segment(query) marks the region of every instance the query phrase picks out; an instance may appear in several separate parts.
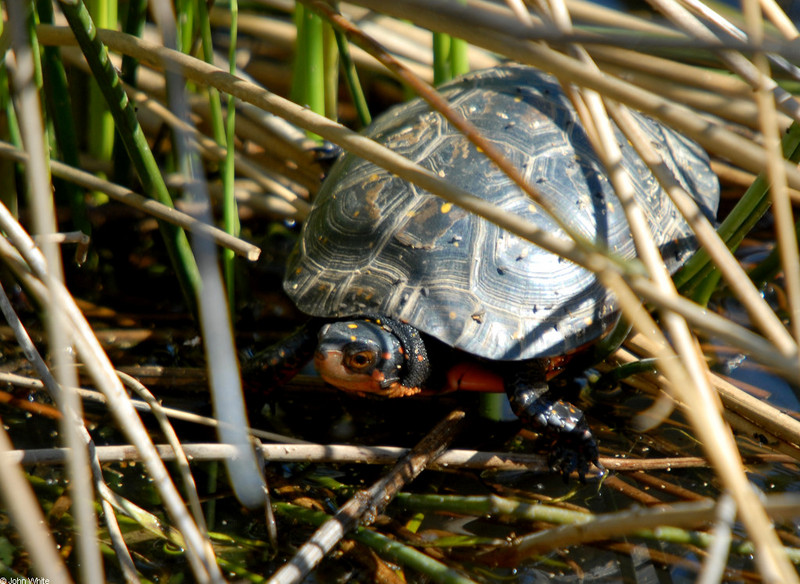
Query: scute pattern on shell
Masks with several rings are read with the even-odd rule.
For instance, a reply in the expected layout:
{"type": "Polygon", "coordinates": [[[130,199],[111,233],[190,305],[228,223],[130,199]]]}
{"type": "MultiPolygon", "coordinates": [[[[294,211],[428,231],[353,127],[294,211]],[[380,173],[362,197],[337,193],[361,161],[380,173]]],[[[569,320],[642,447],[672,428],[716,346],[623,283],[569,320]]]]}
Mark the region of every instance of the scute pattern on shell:
{"type": "MultiPolygon", "coordinates": [[[[336,163],[317,197],[287,269],[285,289],[302,311],[316,316],[339,317],[378,312],[406,322],[456,348],[490,359],[515,360],[563,354],[599,337],[617,318],[617,303],[592,274],[426,192],[357,157],[348,154],[336,163]]],[[[572,228],[625,257],[636,255],[624,213],[567,97],[553,78],[529,67],[511,65],[472,73],[440,88],[451,104],[486,134],[540,190],[572,228]]],[[[553,222],[479,151],[420,99],[387,111],[365,132],[368,136],[471,192],[550,231],[558,232],[553,222]]],[[[618,132],[627,168],[670,270],[676,270],[696,247],[689,228],[625,138],[618,132]]],[[[715,213],[720,189],[705,154],[696,144],[644,116],[636,117],[674,174],[710,217],[715,213]]]]}

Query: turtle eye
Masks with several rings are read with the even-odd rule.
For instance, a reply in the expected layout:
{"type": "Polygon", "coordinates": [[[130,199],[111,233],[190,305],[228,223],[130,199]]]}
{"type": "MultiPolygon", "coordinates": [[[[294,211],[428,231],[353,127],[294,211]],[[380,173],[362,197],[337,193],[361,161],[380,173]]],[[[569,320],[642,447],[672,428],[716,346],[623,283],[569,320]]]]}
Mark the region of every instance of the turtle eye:
{"type": "Polygon", "coordinates": [[[363,350],[354,353],[348,354],[345,359],[345,364],[350,370],[361,371],[374,365],[376,358],[375,352],[367,350],[363,350]]]}

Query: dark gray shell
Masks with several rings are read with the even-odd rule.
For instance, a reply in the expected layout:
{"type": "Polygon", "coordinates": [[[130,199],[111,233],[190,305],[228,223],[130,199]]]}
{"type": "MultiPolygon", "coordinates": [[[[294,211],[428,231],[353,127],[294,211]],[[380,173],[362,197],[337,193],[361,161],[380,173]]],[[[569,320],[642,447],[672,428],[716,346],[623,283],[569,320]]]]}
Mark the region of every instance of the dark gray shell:
{"type": "MultiPolygon", "coordinates": [[[[444,201],[351,154],[336,163],[319,193],[289,262],[284,288],[302,311],[316,316],[337,317],[376,312],[400,319],[452,346],[489,359],[514,360],[563,354],[599,337],[617,318],[617,303],[592,274],[444,201]]],[[[484,132],[544,195],[572,228],[625,257],[636,255],[624,213],[567,97],[553,78],[529,67],[505,66],[468,75],[440,88],[452,106],[484,132]]],[[[381,116],[365,134],[463,188],[554,233],[558,229],[514,184],[424,102],[416,99],[381,116]]],[[[676,270],[696,247],[691,232],[647,168],[618,131],[626,166],[670,270],[676,270]]],[[[711,217],[716,211],[720,189],[705,154],[696,144],[644,116],[636,117],[676,177],[711,217]]]]}

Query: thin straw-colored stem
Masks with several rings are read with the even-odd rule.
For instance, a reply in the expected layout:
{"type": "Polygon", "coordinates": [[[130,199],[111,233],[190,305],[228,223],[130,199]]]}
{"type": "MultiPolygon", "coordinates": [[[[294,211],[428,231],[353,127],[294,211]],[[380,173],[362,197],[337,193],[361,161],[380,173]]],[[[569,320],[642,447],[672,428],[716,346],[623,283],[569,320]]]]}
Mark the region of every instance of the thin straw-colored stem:
{"type": "MultiPolygon", "coordinates": [[[[589,522],[562,526],[543,530],[522,538],[516,549],[515,558],[522,558],[538,552],[557,549],[590,541],[596,541],[657,527],[664,524],[685,526],[700,525],[714,519],[715,505],[713,501],[704,500],[671,504],[670,509],[659,507],[648,509],[638,508],[597,516],[589,522]]],[[[795,495],[782,494],[772,497],[771,513],[776,517],[796,514],[798,501],[795,495]]]]}
{"type": "MultiPolygon", "coordinates": [[[[393,446],[362,446],[358,445],[277,443],[259,445],[261,452],[265,459],[273,463],[297,463],[391,465],[408,453],[408,448],[393,446]]],[[[451,449],[445,451],[428,465],[429,470],[470,469],[497,471],[504,470],[551,473],[545,455],[507,452],[496,452],[459,449],[451,449]]],[[[694,456],[641,459],[612,457],[601,457],[600,461],[608,469],[623,472],[632,472],[695,468],[707,468],[708,464],[706,458],[694,456]]],[[[70,452],[63,448],[15,450],[7,454],[11,460],[24,466],[65,464],[70,452]]],[[[236,454],[236,448],[230,444],[211,443],[183,444],[183,450],[193,462],[223,460],[236,454]]],[[[99,462],[132,462],[142,460],[135,448],[129,445],[95,447],[99,462]]],[[[798,459],[787,455],[777,454],[764,454],[748,457],[748,462],[754,464],[790,464],[798,459]]],[[[166,444],[159,444],[155,447],[164,461],[175,460],[176,455],[172,447],[166,444]]]]}
{"type": "Polygon", "coordinates": [[[775,345],[785,356],[790,357],[797,354],[797,345],[740,265],[694,202],[663,167],[647,141],[630,122],[626,113],[617,106],[611,106],[618,123],[624,126],[627,137],[647,162],[669,194],[673,201],[692,227],[699,241],[710,255],[726,280],[752,317],[752,321],[775,345]]]}
{"type": "MultiPolygon", "coordinates": [[[[121,86],[119,78],[108,58],[108,51],[97,35],[97,31],[82,1],[78,0],[72,1],[60,0],[60,5],[91,69],[95,80],[98,84],[114,119],[115,127],[131,159],[146,193],[165,205],[172,206],[172,201],[158,165],[137,119],[136,114],[121,86]]],[[[168,253],[182,289],[187,306],[194,308],[195,294],[201,285],[199,273],[185,233],[179,227],[161,222],[159,227],[164,237],[168,253]]]]}
{"type": "Polygon", "coordinates": [[[372,523],[391,501],[402,486],[414,479],[424,468],[446,448],[455,437],[459,428],[463,425],[465,415],[463,411],[455,410],[437,425],[405,456],[385,475],[366,490],[358,493],[339,509],[336,514],[322,525],[296,553],[294,557],[269,578],[269,584],[298,584],[339,541],[346,534],[362,524],[372,523]]]}
{"type": "Polygon", "coordinates": [[[26,548],[32,559],[35,573],[51,582],[71,583],[72,579],[58,551],[50,532],[46,527],[48,523],[38,504],[37,500],[18,463],[8,454],[13,450],[13,446],[4,427],[0,424],[0,488],[0,495],[5,503],[5,507],[26,548]]]}
{"type": "MultiPolygon", "coordinates": [[[[786,192],[787,180],[782,158],[775,114],[775,105],[796,120],[800,120],[800,104],[769,77],[765,58],[761,53],[754,56],[755,63],[751,63],[739,54],[731,51],[722,51],[718,54],[723,61],[756,89],[756,98],[759,105],[761,127],[767,153],[766,168],[772,184],[771,193],[781,256],[786,274],[791,319],[795,340],[800,337],[800,258],[794,233],[790,200],[786,192]]],[[[705,26],[676,4],[665,0],[651,0],[652,4],[696,37],[706,39],[714,36],[705,26]]],[[[758,45],[763,39],[758,3],[745,3],[745,15],[748,21],[750,39],[758,45]]]]}
{"type": "MultiPolygon", "coordinates": [[[[216,419],[183,410],[167,407],[162,405],[161,409],[169,418],[212,427],[220,425],[216,419]]],[[[0,380],[13,386],[33,390],[41,390],[44,386],[40,380],[9,373],[0,373],[0,380]]],[[[308,444],[307,441],[276,433],[257,429],[249,428],[248,431],[254,438],[276,442],[295,444],[308,444]]],[[[80,388],[73,388],[83,399],[95,403],[106,404],[109,402],[101,392],[80,388]]],[[[137,411],[148,412],[152,409],[147,403],[137,400],[131,400],[131,404],[137,411]]]]}
{"type": "Polygon", "coordinates": [[[88,324],[66,289],[57,283],[52,287],[53,297],[47,294],[41,280],[48,280],[45,260],[21,227],[10,215],[5,207],[0,204],[0,223],[11,241],[15,244],[16,250],[6,238],[0,238],[0,257],[22,283],[40,302],[65,315],[69,320],[74,343],[91,376],[107,397],[110,409],[120,429],[140,453],[156,488],[171,519],[183,534],[189,547],[189,558],[198,580],[205,582],[222,580],[214,558],[206,556],[204,539],[189,515],[165,467],[154,450],[151,439],[132,406],[126,392],[88,324]]]}
{"type": "MultiPolygon", "coordinates": [[[[689,381],[688,385],[674,388],[690,404],[688,416],[706,448],[707,455],[722,479],[731,490],[733,496],[742,508],[745,523],[758,551],[757,558],[763,576],[770,581],[796,581],[796,574],[784,555],[780,553],[779,541],[757,499],[753,497],[731,433],[723,421],[717,404],[719,400],[710,386],[707,367],[684,320],[674,312],[663,312],[662,320],[686,369],[684,381],[689,381]],[[698,415],[698,408],[704,415],[698,415]]],[[[596,94],[583,92],[592,113],[599,136],[605,138],[602,144],[595,144],[595,148],[606,161],[610,178],[623,204],[638,251],[656,282],[665,293],[675,297],[677,293],[650,234],[640,208],[636,205],[631,186],[626,174],[619,167],[621,155],[607,119],[598,107],[593,107],[596,94]]],[[[579,48],[574,48],[577,57],[590,67],[594,66],[586,53],[579,48]]],[[[675,364],[671,364],[666,373],[671,376],[676,375],[675,364]]],[[[569,26],[569,22],[559,22],[560,26],[569,26]]]]}
{"type": "MultiPolygon", "coordinates": [[[[706,4],[697,0],[678,0],[685,6],[709,22],[713,23],[714,27],[733,39],[750,42],[756,47],[765,41],[763,35],[760,40],[748,39],[746,34],[732,23],[706,4]]],[[[775,21],[787,39],[794,39],[797,35],[797,31],[791,23],[784,12],[782,19],[777,14],[783,12],[775,3],[768,0],[761,4],[772,11],[770,17],[775,21]]],[[[770,63],[783,70],[795,79],[800,79],[800,69],[781,55],[769,51],[766,56],[770,63]]],[[[764,54],[757,47],[753,52],[764,54]]]]}
{"type": "MultiPolygon", "coordinates": [[[[211,240],[198,234],[192,237],[192,249],[197,258],[197,265],[202,278],[202,288],[196,289],[199,318],[215,416],[223,423],[217,428],[220,441],[236,445],[239,450],[238,455],[224,461],[236,498],[248,508],[263,508],[266,502],[266,484],[246,430],[248,426],[239,370],[232,334],[230,315],[227,305],[222,275],[211,240]]],[[[186,192],[190,201],[196,205],[197,213],[205,222],[211,223],[210,203],[205,176],[197,171],[192,161],[196,154],[187,137],[178,130],[174,135],[177,161],[188,179],[186,192]]],[[[170,107],[180,119],[188,119],[189,113],[184,78],[177,71],[169,71],[166,76],[170,107]]],[[[177,45],[175,16],[167,3],[153,6],[154,19],[160,28],[165,46],[173,48],[177,45]]]]}
{"type": "Polygon", "coordinates": [[[760,5],[766,16],[780,31],[783,36],[788,40],[795,40],[799,35],[798,30],[793,22],[782,8],[773,0],[760,0],[760,5]]]}
{"type": "MultiPolygon", "coordinates": [[[[473,6],[464,9],[456,3],[433,0],[404,0],[389,4],[374,0],[358,0],[358,4],[401,18],[413,13],[413,21],[419,25],[444,31],[490,50],[494,50],[520,62],[557,74],[560,78],[597,91],[605,97],[613,99],[654,117],[692,138],[710,151],[725,157],[745,168],[757,172],[764,168],[767,156],[758,145],[726,129],[698,116],[688,108],[668,101],[658,95],[586,68],[577,60],[513,33],[520,26],[510,17],[502,17],[497,13],[485,13],[473,6]]],[[[796,188],[800,185],[800,171],[792,165],[786,164],[790,185],[796,188]]]]}
{"type": "MultiPolygon", "coordinates": [[[[14,332],[18,344],[40,378],[39,383],[47,389],[52,399],[58,404],[63,424],[71,424],[77,434],[78,450],[83,453],[83,457],[75,455],[76,445],[63,449],[72,455],[67,458],[68,467],[74,465],[76,459],[88,458],[95,486],[98,490],[105,486],[103,474],[96,453],[96,447],[83,422],[80,412],[73,409],[72,402],[68,397],[77,395],[75,388],[62,386],[56,380],[28,334],[12,306],[10,300],[0,284],[0,309],[14,332]]],[[[114,547],[117,553],[120,566],[127,582],[139,582],[132,559],[123,539],[115,515],[111,513],[103,516],[114,547]]],[[[77,488],[75,481],[70,483],[73,491],[77,488]]],[[[84,495],[92,495],[91,488],[84,495]]],[[[94,537],[91,544],[95,546],[94,537]]],[[[81,467],[82,474],[85,467],[81,467]]]]}
{"type": "MultiPolygon", "coordinates": [[[[144,92],[126,86],[126,90],[139,108],[148,111],[157,116],[171,127],[180,129],[198,145],[205,155],[214,160],[223,161],[228,154],[228,149],[221,146],[211,138],[200,132],[194,127],[180,119],[167,108],[144,92]]],[[[264,190],[282,198],[295,207],[298,219],[304,218],[309,213],[310,205],[276,180],[272,179],[268,170],[259,164],[251,160],[233,148],[234,165],[236,170],[243,176],[249,177],[259,184],[264,190]]]]}
{"type": "Polygon", "coordinates": [[[175,454],[175,458],[186,495],[189,501],[189,506],[193,514],[195,521],[202,532],[207,536],[208,530],[194,479],[191,473],[188,457],[183,449],[181,442],[163,407],[155,397],[145,386],[132,376],[122,372],[117,372],[123,383],[139,396],[149,407],[149,411],[153,414],[157,421],[162,433],[175,454]]]}
{"type": "MultiPolygon", "coordinates": [[[[57,229],[49,166],[48,146],[45,142],[46,131],[42,116],[42,106],[35,80],[35,67],[32,42],[28,34],[28,3],[17,0],[12,0],[8,5],[13,57],[12,77],[23,144],[29,156],[25,176],[34,232],[45,236],[55,233],[57,229]]],[[[90,478],[85,471],[88,465],[88,454],[81,436],[84,429],[81,420],[82,405],[75,392],[63,392],[59,406],[65,414],[60,425],[65,442],[74,452],[67,467],[72,493],[80,574],[86,581],[100,581],[104,573],[99,549],[96,540],[97,521],[93,504],[94,494],[90,478]]],[[[73,366],[73,357],[68,323],[59,310],[44,311],[44,316],[49,350],[55,366],[59,382],[68,388],[77,385],[77,379],[73,366]]],[[[60,248],[56,242],[45,238],[41,245],[43,255],[46,260],[46,295],[51,300],[63,282],[60,248]]],[[[49,301],[42,306],[53,306],[49,301]]]]}
{"type": "MultiPolygon", "coordinates": [[[[784,273],[789,311],[789,321],[795,340],[800,340],[800,252],[795,234],[792,204],[787,192],[787,181],[782,162],[781,139],[776,121],[776,104],[769,86],[763,83],[757,88],[755,95],[759,107],[761,128],[765,149],[769,154],[766,172],[770,182],[770,189],[776,233],[777,245],[784,273]]],[[[763,38],[763,24],[758,0],[745,0],[743,6],[749,37],[758,42],[763,38]]],[[[759,53],[753,56],[755,65],[760,71],[762,80],[768,78],[769,66],[765,55],[759,53]]]]}
{"type": "MultiPolygon", "coordinates": [[[[800,103],[788,92],[778,85],[776,81],[767,75],[740,53],[729,50],[722,50],[717,53],[719,58],[733,71],[753,87],[773,94],[777,107],[796,121],[800,121],[800,103]]],[[[672,0],[647,0],[653,7],[697,39],[707,41],[717,40],[717,36],[687,10],[672,0]]],[[[755,39],[757,43],[761,39],[755,39]]]]}
{"type": "Polygon", "coordinates": [[[703,563],[703,567],[696,584],[716,584],[722,581],[727,564],[733,537],[733,527],[736,517],[736,505],[732,498],[724,492],[717,503],[715,511],[715,524],[713,530],[712,543],[708,550],[708,555],[703,563]]]}
{"type": "MultiPolygon", "coordinates": [[[[110,197],[163,220],[180,226],[190,232],[200,232],[210,237],[221,246],[232,250],[251,261],[257,260],[260,254],[259,248],[243,240],[233,237],[213,226],[198,220],[182,212],[120,186],[97,177],[89,173],[56,161],[51,161],[51,169],[54,175],[92,190],[105,193],[110,197]]],[[[29,159],[28,155],[7,143],[0,141],[0,156],[5,156],[25,164],[29,159]]]]}
{"type": "MultiPolygon", "coordinates": [[[[213,83],[223,90],[268,111],[273,112],[302,127],[306,127],[362,157],[441,197],[483,217],[551,252],[555,253],[598,273],[606,271],[628,272],[627,280],[637,292],[649,301],[679,312],[691,320],[692,325],[716,335],[754,355],[757,359],[793,376],[800,376],[796,359],[784,359],[769,343],[725,319],[707,311],[682,298],[666,298],[655,289],[649,279],[641,277],[635,265],[621,265],[600,254],[587,254],[572,242],[536,229],[526,221],[504,211],[481,198],[456,187],[427,170],[328,119],[316,115],[304,108],[245,81],[231,77],[221,70],[181,54],[113,31],[100,31],[100,36],[109,46],[124,53],[136,54],[140,61],[162,67],[180,69],[188,78],[201,83],[213,83]]],[[[67,44],[73,41],[68,31],[39,26],[39,39],[46,43],[67,44]]],[[[580,67],[581,75],[597,81],[585,67],[580,67]]],[[[597,86],[600,90],[618,86],[615,82],[607,87],[602,83],[597,86]]],[[[717,130],[706,129],[712,136],[717,130]]],[[[552,52],[553,58],[558,59],[558,53],[552,52]]],[[[571,61],[567,61],[566,68],[571,67],[571,61]]],[[[760,156],[751,152],[756,159],[760,156]]]]}

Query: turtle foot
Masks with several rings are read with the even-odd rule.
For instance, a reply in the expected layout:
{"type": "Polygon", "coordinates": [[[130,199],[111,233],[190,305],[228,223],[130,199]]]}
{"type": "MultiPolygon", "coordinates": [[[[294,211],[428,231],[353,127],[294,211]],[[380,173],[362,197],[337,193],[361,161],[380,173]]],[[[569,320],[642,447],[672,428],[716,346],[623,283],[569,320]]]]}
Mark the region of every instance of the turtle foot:
{"type": "Polygon", "coordinates": [[[538,432],[544,436],[548,455],[548,461],[551,468],[560,472],[566,481],[572,472],[576,471],[583,484],[591,463],[599,469],[604,470],[600,463],[597,443],[585,419],[583,412],[568,402],[560,400],[550,401],[543,397],[540,391],[534,400],[535,391],[524,391],[515,393],[515,399],[511,404],[517,406],[515,413],[525,422],[531,425],[533,430],[538,432]]]}
{"type": "Polygon", "coordinates": [[[594,438],[586,423],[581,419],[580,423],[568,431],[564,428],[548,426],[543,432],[549,440],[547,448],[548,454],[548,463],[551,469],[562,474],[564,482],[568,482],[571,472],[577,472],[580,482],[584,485],[591,464],[604,473],[604,468],[600,463],[597,443],[594,438]]]}

